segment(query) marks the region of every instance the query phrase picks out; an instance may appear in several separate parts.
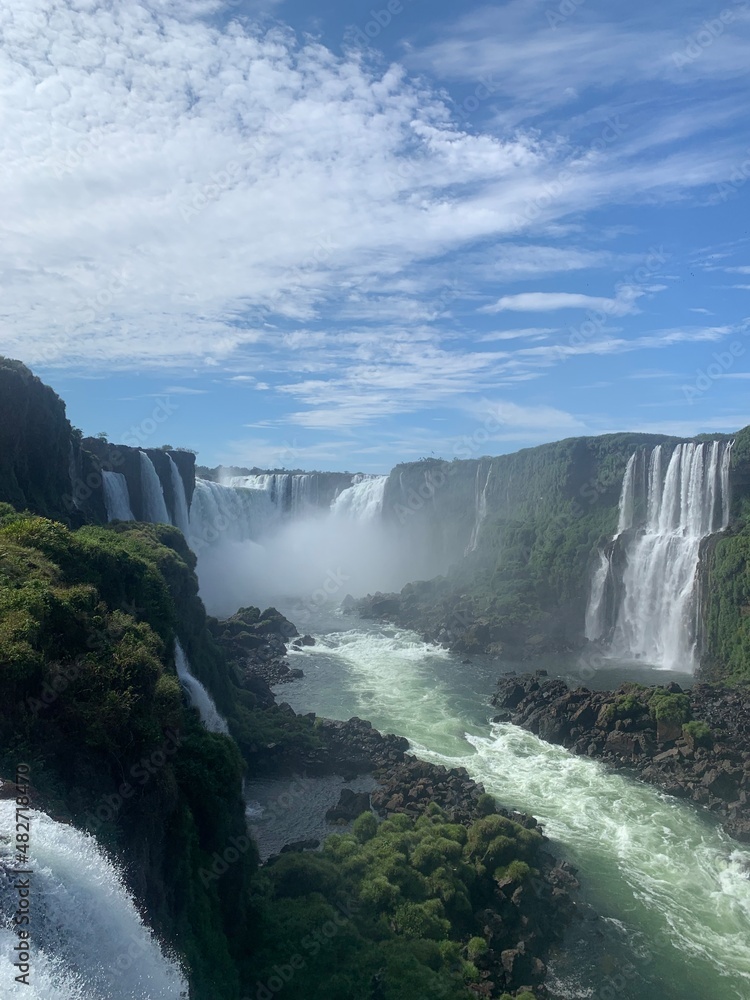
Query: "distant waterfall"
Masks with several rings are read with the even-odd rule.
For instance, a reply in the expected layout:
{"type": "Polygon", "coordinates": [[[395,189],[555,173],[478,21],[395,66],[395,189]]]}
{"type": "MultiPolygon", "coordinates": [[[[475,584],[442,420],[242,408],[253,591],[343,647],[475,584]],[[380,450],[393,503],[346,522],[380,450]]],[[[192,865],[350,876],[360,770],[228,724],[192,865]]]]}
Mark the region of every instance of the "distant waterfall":
{"type": "Polygon", "coordinates": [[[331,504],[331,510],[334,516],[344,517],[355,520],[369,521],[379,517],[382,512],[385,487],[388,476],[356,476],[354,485],[342,491],[331,504]]]}
{"type": "Polygon", "coordinates": [[[477,466],[476,483],[475,489],[476,495],[476,508],[475,521],[470,539],[464,554],[467,555],[477,549],[480,532],[487,515],[487,493],[491,477],[492,469],[492,465],[490,462],[483,488],[481,485],[482,467],[481,461],[477,466]]]}
{"type": "MultiPolygon", "coordinates": [[[[31,957],[30,985],[16,984],[12,950],[19,941],[11,926],[18,900],[8,837],[0,838],[0,980],[3,998],[33,1000],[174,1000],[187,995],[188,987],[178,963],[165,957],[153,935],[142,922],[135,904],[129,896],[119,872],[92,837],[32,809],[29,862],[25,867],[32,870],[30,923],[31,957]]],[[[0,829],[9,833],[14,827],[16,800],[0,801],[0,829]]]]}
{"type": "Polygon", "coordinates": [[[208,692],[198,679],[192,674],[187,658],[180,642],[176,639],[175,648],[175,662],[179,679],[186,690],[192,706],[198,710],[202,723],[209,732],[228,734],[228,727],[226,721],[219,712],[213,700],[208,692]]]}
{"type": "Polygon", "coordinates": [[[281,512],[297,516],[318,505],[318,491],[317,476],[313,474],[271,473],[238,477],[228,479],[227,486],[262,491],[268,495],[271,502],[281,512]]]}
{"type": "Polygon", "coordinates": [[[174,522],[186,538],[189,534],[189,516],[187,499],[183,480],[178,468],[171,456],[168,456],[174,497],[175,517],[174,522]]]}
{"type": "Polygon", "coordinates": [[[281,513],[274,503],[272,495],[265,490],[234,487],[197,479],[189,516],[189,535],[192,546],[196,552],[208,544],[213,544],[219,541],[256,541],[280,519],[281,513]]]}
{"type": "Polygon", "coordinates": [[[143,517],[145,521],[153,523],[161,523],[170,524],[171,522],[164,497],[163,489],[158,475],[151,459],[145,452],[140,451],[143,508],[143,517]]]}
{"type": "Polygon", "coordinates": [[[618,531],[608,552],[600,553],[600,563],[594,575],[586,619],[586,635],[591,639],[601,639],[607,632],[606,606],[609,588],[617,587],[618,598],[610,648],[615,655],[640,659],[672,669],[692,671],[696,665],[697,618],[696,581],[701,542],[710,535],[727,527],[729,519],[729,476],[731,443],[718,442],[677,444],[670,453],[668,446],[656,446],[650,453],[641,449],[630,458],[623,483],[618,531]],[[621,578],[617,581],[613,563],[621,555],[621,578]]]}
{"type": "Polygon", "coordinates": [[[129,492],[126,477],[122,474],[109,471],[102,471],[105,504],[107,513],[108,521],[118,520],[125,521],[131,521],[135,519],[131,509],[129,492]]]}

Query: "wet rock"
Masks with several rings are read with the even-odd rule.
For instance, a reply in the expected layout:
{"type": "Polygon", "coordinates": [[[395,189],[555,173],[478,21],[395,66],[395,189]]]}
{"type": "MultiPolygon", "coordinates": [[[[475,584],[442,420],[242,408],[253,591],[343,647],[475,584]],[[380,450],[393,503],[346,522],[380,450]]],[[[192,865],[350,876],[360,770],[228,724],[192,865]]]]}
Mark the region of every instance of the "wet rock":
{"type": "Polygon", "coordinates": [[[320,841],[316,839],[308,839],[288,844],[282,847],[280,852],[281,854],[292,853],[301,853],[308,850],[316,850],[320,845],[320,841]]]}
{"type": "Polygon", "coordinates": [[[326,811],[326,819],[333,822],[338,821],[351,822],[358,818],[361,814],[370,810],[371,806],[369,793],[361,793],[345,788],[341,793],[337,805],[326,811]]]}

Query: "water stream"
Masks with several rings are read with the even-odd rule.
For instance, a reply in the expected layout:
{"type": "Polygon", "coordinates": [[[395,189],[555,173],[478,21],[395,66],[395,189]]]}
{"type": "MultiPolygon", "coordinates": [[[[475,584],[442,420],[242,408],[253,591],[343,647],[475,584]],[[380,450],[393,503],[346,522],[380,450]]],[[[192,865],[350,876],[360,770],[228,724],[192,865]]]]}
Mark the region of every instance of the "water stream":
{"type": "MultiPolygon", "coordinates": [[[[589,759],[577,757],[509,724],[492,725],[487,700],[499,672],[508,666],[479,659],[467,664],[448,652],[422,643],[415,634],[331,614],[311,613],[306,620],[301,609],[289,607],[285,612],[319,636],[318,646],[293,655],[293,664],[305,670],[304,680],[282,687],[283,699],[299,710],[342,719],[357,715],[371,720],[376,727],[408,737],[416,754],[439,763],[464,766],[507,806],[533,812],[544,825],[555,852],[579,866],[583,883],[582,896],[604,919],[574,928],[566,956],[553,960],[550,981],[560,997],[616,997],[626,1000],[746,1000],[750,995],[750,851],[728,838],[708,814],[589,759]]],[[[610,660],[602,687],[620,680],[610,660]]],[[[561,675],[570,674],[572,664],[562,665],[561,675]]]]}

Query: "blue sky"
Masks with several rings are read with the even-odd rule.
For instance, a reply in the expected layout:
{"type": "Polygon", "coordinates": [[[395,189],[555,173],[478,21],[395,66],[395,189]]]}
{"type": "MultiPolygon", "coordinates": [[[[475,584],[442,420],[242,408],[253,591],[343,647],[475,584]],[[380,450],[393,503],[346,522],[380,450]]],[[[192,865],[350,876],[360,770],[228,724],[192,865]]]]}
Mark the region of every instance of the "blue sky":
{"type": "Polygon", "coordinates": [[[0,353],[23,359],[65,398],[71,420],[89,434],[105,430],[115,442],[195,447],[201,462],[376,471],[431,453],[448,457],[499,453],[562,437],[630,429],[687,435],[750,424],[750,103],[749,98],[750,2],[719,4],[517,0],[503,4],[453,4],[412,0],[318,4],[197,0],[17,0],[0,14],[2,297],[0,301],[0,353]]]}

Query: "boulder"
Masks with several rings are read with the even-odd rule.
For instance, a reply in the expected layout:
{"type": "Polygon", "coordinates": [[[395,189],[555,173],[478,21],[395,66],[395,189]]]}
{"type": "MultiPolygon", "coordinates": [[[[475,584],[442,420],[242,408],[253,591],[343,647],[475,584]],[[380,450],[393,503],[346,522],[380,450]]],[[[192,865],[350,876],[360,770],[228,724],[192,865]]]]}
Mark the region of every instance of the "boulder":
{"type": "Polygon", "coordinates": [[[369,793],[356,793],[352,789],[344,788],[341,793],[337,805],[329,809],[326,813],[326,820],[333,822],[339,821],[352,822],[363,813],[370,810],[371,802],[369,793]]]}

